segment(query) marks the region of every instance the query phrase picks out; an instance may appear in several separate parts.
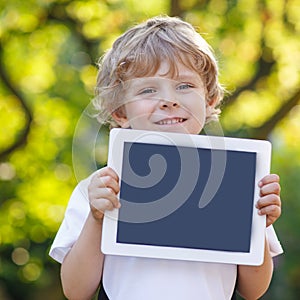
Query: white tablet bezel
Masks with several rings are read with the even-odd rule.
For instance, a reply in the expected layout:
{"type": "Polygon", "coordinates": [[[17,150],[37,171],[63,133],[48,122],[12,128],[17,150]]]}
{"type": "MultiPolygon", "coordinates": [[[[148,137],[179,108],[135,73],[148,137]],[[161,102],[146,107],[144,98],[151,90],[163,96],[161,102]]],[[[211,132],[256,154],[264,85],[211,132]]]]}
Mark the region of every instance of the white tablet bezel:
{"type": "Polygon", "coordinates": [[[253,265],[261,265],[264,257],[265,223],[266,221],[265,216],[258,215],[255,205],[259,197],[258,183],[261,178],[270,172],[271,149],[271,144],[267,141],[222,137],[159,132],[125,129],[112,129],[110,133],[108,161],[108,166],[114,169],[120,177],[122,173],[123,153],[124,142],[131,142],[184,146],[210,149],[231,150],[250,152],[256,152],[256,163],[255,186],[253,205],[252,227],[250,247],[250,253],[211,250],[170,247],[148,245],[117,243],[118,219],[118,208],[111,211],[106,211],[103,224],[101,249],[104,254],[115,255],[169,259],[223,263],[253,265]]]}

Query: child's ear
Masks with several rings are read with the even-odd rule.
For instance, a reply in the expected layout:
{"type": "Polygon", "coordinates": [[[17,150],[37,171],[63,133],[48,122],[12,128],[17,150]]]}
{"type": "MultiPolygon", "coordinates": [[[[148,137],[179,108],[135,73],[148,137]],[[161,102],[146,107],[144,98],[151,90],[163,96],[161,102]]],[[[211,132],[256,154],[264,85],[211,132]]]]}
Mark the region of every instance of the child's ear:
{"type": "Polygon", "coordinates": [[[205,100],[207,101],[207,106],[210,106],[211,108],[215,108],[216,104],[217,104],[218,98],[216,97],[214,98],[205,100]]]}
{"type": "Polygon", "coordinates": [[[216,105],[217,99],[209,99],[211,100],[206,100],[206,116],[210,116],[212,112],[216,105]]]}
{"type": "Polygon", "coordinates": [[[122,106],[122,108],[119,108],[112,113],[112,116],[113,118],[117,123],[119,125],[123,128],[128,128],[130,127],[129,122],[126,116],[125,110],[122,106]]]}

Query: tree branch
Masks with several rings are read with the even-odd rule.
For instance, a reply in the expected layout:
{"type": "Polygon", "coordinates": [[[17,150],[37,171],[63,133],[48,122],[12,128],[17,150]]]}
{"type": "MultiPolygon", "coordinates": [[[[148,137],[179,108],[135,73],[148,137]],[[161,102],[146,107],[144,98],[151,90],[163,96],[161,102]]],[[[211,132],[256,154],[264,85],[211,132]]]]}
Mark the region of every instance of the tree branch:
{"type": "Polygon", "coordinates": [[[249,90],[255,90],[257,82],[271,73],[272,69],[275,64],[275,60],[269,61],[265,61],[263,57],[263,55],[261,55],[261,56],[257,62],[257,70],[255,74],[247,84],[238,88],[230,95],[226,99],[225,104],[223,108],[223,112],[224,111],[237,100],[238,96],[244,91],[249,90]]]}
{"type": "Polygon", "coordinates": [[[98,52],[97,48],[99,40],[90,40],[85,37],[82,32],[82,23],[78,22],[69,16],[65,9],[66,5],[65,3],[61,4],[57,3],[53,3],[51,7],[48,9],[47,14],[47,21],[52,20],[56,22],[64,24],[76,37],[81,44],[81,46],[85,48],[86,49],[82,49],[92,57],[98,56],[98,52]]]}
{"type": "Polygon", "coordinates": [[[265,3],[261,3],[260,6],[259,13],[262,15],[261,20],[263,24],[262,29],[262,37],[260,43],[261,55],[256,63],[257,69],[256,67],[256,72],[249,82],[243,86],[239,87],[226,99],[223,111],[237,100],[238,96],[245,90],[255,90],[257,83],[262,79],[260,78],[266,77],[270,75],[275,64],[276,63],[271,49],[266,46],[265,40],[265,36],[264,32],[266,23],[269,19],[265,17],[265,13],[261,13],[266,11],[265,3]],[[268,56],[268,59],[264,58],[268,56]]]}
{"type": "Polygon", "coordinates": [[[171,0],[170,3],[170,16],[174,16],[181,17],[183,12],[183,11],[180,6],[180,0],[171,0]]]}
{"type": "Polygon", "coordinates": [[[251,135],[253,138],[262,139],[266,139],[268,136],[276,126],[297,104],[300,100],[300,88],[289,100],[285,102],[273,116],[263,124],[259,127],[251,129],[251,135]]]}
{"type": "Polygon", "coordinates": [[[7,90],[12,94],[13,94],[18,101],[24,112],[25,116],[26,122],[22,131],[17,135],[17,139],[15,140],[13,144],[8,147],[0,152],[0,160],[4,159],[10,154],[18,148],[26,144],[28,135],[29,133],[31,124],[33,119],[32,114],[29,108],[26,103],[24,98],[20,91],[12,84],[6,71],[5,68],[3,61],[3,50],[1,42],[0,45],[0,77],[2,82],[7,90]]]}

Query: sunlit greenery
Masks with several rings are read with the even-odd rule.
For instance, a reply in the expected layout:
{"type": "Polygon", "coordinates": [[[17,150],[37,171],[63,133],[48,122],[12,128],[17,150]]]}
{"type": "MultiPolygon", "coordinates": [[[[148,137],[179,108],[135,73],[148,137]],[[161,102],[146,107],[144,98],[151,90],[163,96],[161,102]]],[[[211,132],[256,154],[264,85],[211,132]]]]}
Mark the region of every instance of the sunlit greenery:
{"type": "Polygon", "coordinates": [[[221,80],[229,92],[223,105],[222,125],[226,135],[268,139],[272,141],[273,147],[272,171],[281,174],[282,184],[283,215],[275,226],[286,253],[277,260],[277,267],[271,287],[264,299],[297,299],[300,292],[299,224],[300,194],[298,187],[300,182],[300,37],[300,3],[296,0],[246,0],[236,1],[214,0],[210,1],[180,0],[176,1],[164,0],[147,1],[129,0],[91,0],[81,1],[59,0],[0,0],[0,208],[0,299],[63,299],[59,279],[59,265],[48,257],[49,247],[62,220],[66,204],[76,183],[106,161],[107,149],[107,128],[99,125],[88,116],[91,112],[89,104],[94,92],[97,60],[119,35],[130,26],[152,16],[160,14],[177,15],[190,22],[201,32],[214,49],[220,65],[221,80]],[[96,153],[92,152],[96,144],[96,153]]]}

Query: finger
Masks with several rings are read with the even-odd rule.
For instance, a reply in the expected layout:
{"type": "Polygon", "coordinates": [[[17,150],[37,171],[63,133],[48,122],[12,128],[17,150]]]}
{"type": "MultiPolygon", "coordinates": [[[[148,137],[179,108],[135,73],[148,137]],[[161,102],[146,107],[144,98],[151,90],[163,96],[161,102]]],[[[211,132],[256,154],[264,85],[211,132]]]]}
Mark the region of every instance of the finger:
{"type": "Polygon", "coordinates": [[[258,200],[256,204],[256,208],[261,209],[270,205],[275,205],[281,207],[281,200],[279,196],[275,194],[271,194],[262,197],[258,200]]]}
{"type": "Polygon", "coordinates": [[[96,186],[102,188],[109,188],[116,194],[120,193],[119,192],[119,185],[118,181],[114,180],[116,179],[110,176],[102,176],[104,177],[97,178],[95,184],[96,182],[96,186]]]}
{"type": "Polygon", "coordinates": [[[117,174],[112,168],[108,167],[106,167],[99,169],[96,173],[97,177],[109,176],[113,178],[118,182],[119,180],[119,176],[117,174]]]}
{"type": "Polygon", "coordinates": [[[274,182],[278,182],[280,181],[280,177],[276,174],[269,174],[265,176],[259,181],[259,184],[258,182],[259,187],[263,187],[261,186],[274,182]]]}
{"type": "Polygon", "coordinates": [[[112,202],[108,199],[100,198],[102,199],[97,199],[90,201],[90,205],[94,208],[103,213],[107,210],[113,210],[115,208],[112,202]]]}
{"type": "Polygon", "coordinates": [[[258,213],[261,215],[266,215],[275,217],[279,217],[281,213],[281,207],[277,205],[269,205],[267,206],[266,206],[258,210],[258,213]]]}
{"type": "Polygon", "coordinates": [[[273,182],[262,186],[260,189],[260,196],[268,195],[269,194],[273,194],[280,195],[281,188],[279,183],[277,182],[273,182]]]}
{"type": "Polygon", "coordinates": [[[112,204],[113,208],[119,208],[120,206],[120,202],[114,191],[113,191],[109,188],[98,188],[91,191],[90,196],[90,202],[97,201],[101,201],[99,200],[104,199],[110,201],[112,204]]]}
{"type": "Polygon", "coordinates": [[[266,227],[270,226],[271,225],[277,220],[280,215],[278,217],[268,216],[267,214],[266,223],[266,227]]]}
{"type": "Polygon", "coordinates": [[[96,200],[90,201],[90,206],[93,217],[97,220],[101,220],[102,221],[104,217],[105,211],[110,210],[111,210],[114,208],[112,204],[112,202],[107,199],[98,199],[96,200]]]}
{"type": "Polygon", "coordinates": [[[101,190],[102,194],[102,198],[109,199],[112,204],[114,208],[118,208],[120,207],[120,203],[119,199],[116,195],[114,191],[109,188],[106,188],[101,190]]]}
{"type": "Polygon", "coordinates": [[[90,191],[91,191],[97,188],[110,188],[117,194],[119,191],[119,182],[117,177],[117,180],[113,177],[109,175],[104,175],[101,177],[97,176],[99,175],[97,174],[92,177],[92,178],[88,188],[89,190],[90,191]]]}
{"type": "Polygon", "coordinates": [[[258,214],[261,215],[266,215],[266,225],[268,226],[272,224],[280,217],[281,213],[281,207],[274,205],[263,208],[264,209],[258,210],[258,214]]]}

